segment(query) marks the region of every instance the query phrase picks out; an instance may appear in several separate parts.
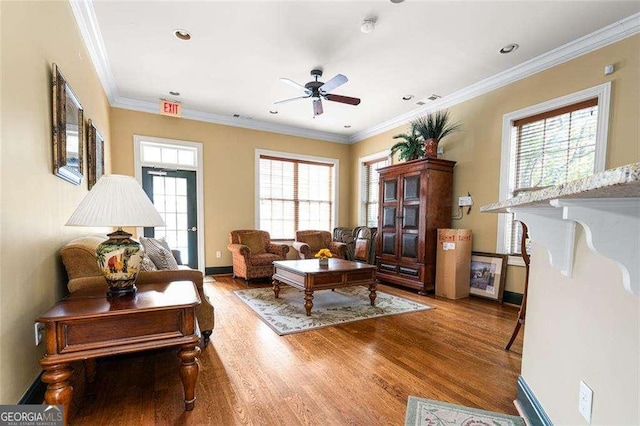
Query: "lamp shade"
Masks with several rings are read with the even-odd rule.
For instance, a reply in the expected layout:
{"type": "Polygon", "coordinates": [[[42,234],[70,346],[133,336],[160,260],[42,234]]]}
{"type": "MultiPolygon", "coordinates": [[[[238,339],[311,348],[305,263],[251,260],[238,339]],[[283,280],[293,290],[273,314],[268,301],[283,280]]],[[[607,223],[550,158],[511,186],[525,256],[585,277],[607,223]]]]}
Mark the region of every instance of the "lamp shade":
{"type": "Polygon", "coordinates": [[[163,220],[145,192],[134,177],[122,175],[104,175],[88,193],[76,209],[66,224],[72,226],[105,227],[109,226],[114,227],[165,226],[163,220]]]}

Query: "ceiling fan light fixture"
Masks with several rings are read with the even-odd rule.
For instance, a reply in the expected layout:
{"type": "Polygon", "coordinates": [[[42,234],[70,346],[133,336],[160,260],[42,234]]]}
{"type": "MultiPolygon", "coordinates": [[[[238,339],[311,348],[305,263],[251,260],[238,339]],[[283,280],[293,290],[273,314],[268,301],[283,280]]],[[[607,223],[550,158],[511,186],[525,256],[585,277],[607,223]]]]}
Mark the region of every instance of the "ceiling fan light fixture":
{"type": "Polygon", "coordinates": [[[186,41],[190,40],[191,39],[191,35],[188,31],[181,29],[175,29],[173,33],[175,37],[181,40],[186,41]]]}
{"type": "Polygon", "coordinates": [[[499,51],[502,54],[508,54],[513,52],[519,48],[519,45],[515,43],[511,43],[501,48],[499,51]]]}
{"type": "Polygon", "coordinates": [[[371,33],[374,31],[377,20],[375,17],[371,17],[373,18],[368,18],[363,21],[360,28],[361,32],[367,34],[371,33]]]}

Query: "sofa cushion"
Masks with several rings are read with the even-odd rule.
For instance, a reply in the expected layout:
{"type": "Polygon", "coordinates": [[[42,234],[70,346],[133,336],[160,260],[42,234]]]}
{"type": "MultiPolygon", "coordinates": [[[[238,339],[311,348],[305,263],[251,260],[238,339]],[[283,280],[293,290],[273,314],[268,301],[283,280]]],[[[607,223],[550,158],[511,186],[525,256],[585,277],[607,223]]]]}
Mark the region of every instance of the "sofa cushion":
{"type": "Polygon", "coordinates": [[[159,270],[175,270],[179,269],[176,261],[166,241],[163,237],[157,239],[142,237],[140,239],[145,251],[148,256],[159,270]]]}
{"type": "Polygon", "coordinates": [[[304,242],[309,245],[311,254],[314,255],[320,250],[324,248],[328,248],[323,234],[319,233],[309,233],[304,236],[304,242]]]}
{"type": "Polygon", "coordinates": [[[250,257],[250,261],[251,265],[256,266],[261,266],[272,265],[273,261],[282,260],[281,256],[275,254],[269,253],[261,253],[263,254],[253,255],[250,257]]]}
{"type": "Polygon", "coordinates": [[[257,232],[246,232],[239,235],[240,244],[248,246],[251,252],[251,255],[261,254],[266,252],[265,247],[265,243],[262,234],[257,232]]]}

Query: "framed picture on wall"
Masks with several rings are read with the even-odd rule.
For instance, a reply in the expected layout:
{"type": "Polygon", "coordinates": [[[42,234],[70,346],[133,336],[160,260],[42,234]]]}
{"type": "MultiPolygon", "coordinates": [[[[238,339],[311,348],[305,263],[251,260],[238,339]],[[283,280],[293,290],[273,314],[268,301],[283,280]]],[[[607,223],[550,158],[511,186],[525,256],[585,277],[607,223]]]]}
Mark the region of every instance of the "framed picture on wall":
{"type": "Polygon", "coordinates": [[[507,259],[508,255],[480,252],[472,252],[471,263],[470,286],[470,295],[483,297],[502,302],[506,278],[507,259]]]}
{"type": "Polygon", "coordinates": [[[84,142],[83,109],[78,99],[66,81],[56,64],[52,65],[52,108],[53,162],[54,174],[71,183],[80,185],[83,175],[83,146],[84,142]]]}
{"type": "Polygon", "coordinates": [[[91,119],[89,119],[87,125],[88,129],[87,148],[87,154],[88,170],[87,174],[88,182],[88,189],[91,190],[91,189],[104,173],[104,140],[102,136],[91,119]]]}

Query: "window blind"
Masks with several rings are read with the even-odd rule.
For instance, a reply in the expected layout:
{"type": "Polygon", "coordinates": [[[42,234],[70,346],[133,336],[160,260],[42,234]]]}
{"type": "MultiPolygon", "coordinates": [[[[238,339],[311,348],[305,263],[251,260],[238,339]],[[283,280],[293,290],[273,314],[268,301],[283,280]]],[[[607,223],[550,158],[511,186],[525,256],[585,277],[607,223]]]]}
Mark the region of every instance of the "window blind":
{"type": "Polygon", "coordinates": [[[388,158],[383,158],[370,161],[364,163],[364,177],[365,181],[364,185],[365,189],[364,200],[364,207],[366,226],[369,227],[377,227],[378,223],[379,205],[378,199],[379,195],[379,173],[376,171],[380,168],[387,166],[389,162],[388,158]]]}
{"type": "Polygon", "coordinates": [[[271,234],[272,239],[294,239],[296,230],[315,229],[331,231],[334,222],[333,213],[333,164],[260,155],[259,169],[260,211],[260,229],[267,231],[271,234]]]}
{"type": "MultiPolygon", "coordinates": [[[[597,98],[595,98],[517,120],[513,122],[512,137],[515,147],[511,161],[512,168],[510,190],[512,196],[532,191],[586,177],[593,174],[595,169],[596,141],[598,114],[597,98]]],[[[521,226],[512,220],[508,227],[511,253],[520,253],[521,226]]]]}

